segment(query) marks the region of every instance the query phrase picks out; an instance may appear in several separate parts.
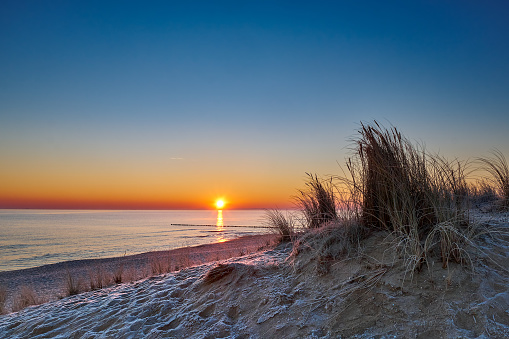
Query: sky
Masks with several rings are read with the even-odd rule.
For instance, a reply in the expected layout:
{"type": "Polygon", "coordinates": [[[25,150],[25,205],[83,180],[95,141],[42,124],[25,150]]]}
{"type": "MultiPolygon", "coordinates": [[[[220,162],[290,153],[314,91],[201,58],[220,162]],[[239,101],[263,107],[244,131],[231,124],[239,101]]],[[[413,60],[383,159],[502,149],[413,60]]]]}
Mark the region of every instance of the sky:
{"type": "Polygon", "coordinates": [[[0,7],[0,208],[213,209],[216,199],[223,198],[227,208],[290,208],[298,188],[303,188],[307,172],[321,176],[341,174],[341,166],[352,153],[351,147],[361,123],[376,121],[398,128],[404,135],[449,158],[468,159],[486,155],[497,147],[509,160],[509,3],[503,1],[162,1],[43,1],[3,0],[0,7]]]}

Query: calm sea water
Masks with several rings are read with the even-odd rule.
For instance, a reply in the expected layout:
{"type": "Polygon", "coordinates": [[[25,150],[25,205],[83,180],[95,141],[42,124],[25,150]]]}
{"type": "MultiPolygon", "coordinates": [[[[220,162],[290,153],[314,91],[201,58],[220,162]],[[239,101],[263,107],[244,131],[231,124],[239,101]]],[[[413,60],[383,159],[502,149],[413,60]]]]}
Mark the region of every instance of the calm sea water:
{"type": "Polygon", "coordinates": [[[263,224],[264,210],[231,210],[139,211],[67,210],[0,210],[0,271],[14,270],[33,267],[65,261],[79,259],[102,258],[134,254],[158,250],[166,250],[179,247],[218,242],[244,235],[265,233],[269,230],[245,227],[237,228],[223,227],[228,225],[259,226],[263,224]],[[189,226],[171,226],[172,223],[200,225],[212,225],[207,227],[189,226]]]}

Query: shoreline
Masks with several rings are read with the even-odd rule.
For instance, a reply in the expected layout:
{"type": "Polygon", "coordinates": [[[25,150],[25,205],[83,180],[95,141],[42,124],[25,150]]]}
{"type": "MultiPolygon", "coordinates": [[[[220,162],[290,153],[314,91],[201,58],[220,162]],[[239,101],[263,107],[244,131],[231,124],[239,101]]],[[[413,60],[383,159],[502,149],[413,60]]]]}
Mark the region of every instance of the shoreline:
{"type": "Polygon", "coordinates": [[[114,285],[114,276],[120,274],[122,282],[133,282],[147,277],[175,271],[187,267],[244,255],[268,246],[275,241],[277,235],[269,233],[267,234],[249,235],[219,242],[159,251],[154,251],[118,257],[72,260],[30,268],[0,272],[0,285],[7,289],[6,309],[11,310],[15,299],[23,287],[27,287],[32,290],[42,303],[58,299],[67,295],[67,278],[71,276],[82,292],[90,289],[90,282],[100,276],[104,277],[104,287],[114,285]]]}

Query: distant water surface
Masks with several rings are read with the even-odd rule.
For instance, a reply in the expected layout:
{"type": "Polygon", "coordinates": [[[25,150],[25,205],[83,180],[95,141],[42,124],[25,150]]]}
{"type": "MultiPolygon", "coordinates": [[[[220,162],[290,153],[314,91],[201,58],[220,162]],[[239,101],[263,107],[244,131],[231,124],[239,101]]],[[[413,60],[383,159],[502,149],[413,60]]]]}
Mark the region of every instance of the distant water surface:
{"type": "Polygon", "coordinates": [[[268,229],[243,227],[239,228],[222,227],[230,225],[262,226],[264,210],[191,210],[145,211],[133,210],[123,211],[83,210],[0,210],[0,271],[28,268],[70,260],[112,257],[187,246],[218,242],[244,235],[267,233],[268,229]],[[172,226],[173,224],[212,225],[207,227],[191,226],[172,226]]]}

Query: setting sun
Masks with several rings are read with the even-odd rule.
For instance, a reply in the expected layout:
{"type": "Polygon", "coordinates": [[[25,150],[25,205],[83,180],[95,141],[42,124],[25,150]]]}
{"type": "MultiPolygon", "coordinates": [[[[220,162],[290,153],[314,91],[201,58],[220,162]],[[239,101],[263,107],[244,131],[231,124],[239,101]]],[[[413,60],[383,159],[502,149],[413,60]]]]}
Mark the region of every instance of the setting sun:
{"type": "Polygon", "coordinates": [[[221,200],[217,200],[216,203],[216,208],[221,209],[224,207],[225,203],[224,201],[220,199],[221,200]]]}

